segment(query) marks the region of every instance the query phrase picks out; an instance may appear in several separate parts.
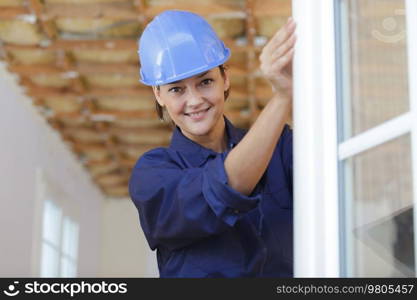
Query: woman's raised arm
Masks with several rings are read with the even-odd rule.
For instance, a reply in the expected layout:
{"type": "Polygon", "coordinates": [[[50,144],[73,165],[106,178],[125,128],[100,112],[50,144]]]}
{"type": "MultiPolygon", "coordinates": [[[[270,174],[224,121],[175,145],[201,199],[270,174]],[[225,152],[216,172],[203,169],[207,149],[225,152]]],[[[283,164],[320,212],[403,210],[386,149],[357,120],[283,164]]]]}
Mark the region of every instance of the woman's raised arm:
{"type": "Polygon", "coordinates": [[[238,145],[230,152],[225,161],[225,168],[228,178],[228,184],[237,191],[245,195],[249,195],[252,191],[266,170],[278,141],[292,108],[292,60],[294,52],[294,47],[296,39],[295,34],[295,23],[291,18],[287,24],[278,31],[270,40],[263,49],[259,59],[261,63],[260,68],[265,77],[270,81],[274,93],[272,98],[264,108],[248,132],[238,145]]]}

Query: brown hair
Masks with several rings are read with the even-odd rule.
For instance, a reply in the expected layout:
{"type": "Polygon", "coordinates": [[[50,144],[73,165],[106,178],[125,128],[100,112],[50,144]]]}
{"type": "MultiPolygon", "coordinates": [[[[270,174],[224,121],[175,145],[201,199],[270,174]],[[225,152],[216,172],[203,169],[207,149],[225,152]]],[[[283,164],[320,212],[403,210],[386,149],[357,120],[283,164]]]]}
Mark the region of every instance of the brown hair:
{"type": "MultiPolygon", "coordinates": [[[[163,121],[164,121],[164,114],[163,107],[160,105],[159,105],[158,101],[155,101],[155,105],[156,111],[160,120],[163,121]]],[[[219,65],[220,72],[223,78],[226,76],[225,71],[227,68],[228,67],[222,64],[223,65],[219,65]]],[[[230,86],[224,93],[224,97],[225,101],[226,101],[230,93],[230,86]]],[[[160,90],[160,86],[157,86],[158,91],[160,90]]]]}

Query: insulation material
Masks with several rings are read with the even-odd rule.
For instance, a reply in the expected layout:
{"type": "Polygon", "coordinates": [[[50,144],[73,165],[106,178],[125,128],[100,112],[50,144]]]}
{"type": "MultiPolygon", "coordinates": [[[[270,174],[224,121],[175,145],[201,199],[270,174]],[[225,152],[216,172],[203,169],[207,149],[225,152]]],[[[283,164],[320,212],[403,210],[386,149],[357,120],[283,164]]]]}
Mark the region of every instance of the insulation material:
{"type": "Polygon", "coordinates": [[[119,141],[123,143],[132,144],[137,144],[160,145],[164,145],[169,143],[171,135],[171,132],[166,131],[161,131],[161,132],[157,134],[140,133],[130,132],[128,131],[124,133],[116,134],[116,136],[119,141]]]}
{"type": "Polygon", "coordinates": [[[47,106],[55,112],[61,113],[69,113],[76,112],[80,111],[82,107],[82,103],[75,97],[65,96],[57,96],[55,97],[48,97],[43,99],[44,102],[46,106],[47,106]]]}
{"type": "Polygon", "coordinates": [[[128,50],[119,50],[115,49],[109,50],[95,50],[81,49],[77,49],[72,51],[72,55],[78,62],[99,63],[133,63],[138,61],[138,56],[136,51],[128,50]]]}
{"type": "Polygon", "coordinates": [[[240,90],[242,90],[246,89],[247,85],[247,80],[246,76],[230,76],[229,78],[232,89],[236,88],[240,90]]]}
{"type": "Polygon", "coordinates": [[[120,185],[122,186],[108,187],[103,187],[104,192],[108,195],[114,197],[125,197],[129,195],[127,185],[120,185]]]}
{"type": "Polygon", "coordinates": [[[166,124],[162,121],[156,118],[156,115],[155,118],[151,119],[138,119],[140,118],[132,119],[118,119],[113,122],[114,126],[124,128],[138,128],[157,127],[166,126],[166,124]]]}
{"type": "Polygon", "coordinates": [[[175,9],[186,10],[194,12],[202,15],[213,14],[217,14],[226,13],[234,11],[242,11],[245,7],[245,0],[224,0],[220,1],[216,0],[200,0],[196,1],[188,0],[147,0],[146,3],[147,8],[151,15],[155,15],[167,9],[175,9]]]}
{"type": "Polygon", "coordinates": [[[228,74],[233,77],[236,76],[241,76],[245,77],[247,76],[247,72],[245,67],[243,66],[230,66],[228,69],[228,74]]]}
{"type": "Polygon", "coordinates": [[[246,116],[245,117],[246,112],[240,111],[227,111],[226,110],[225,115],[236,127],[241,128],[249,128],[250,123],[250,119],[246,116]]]}
{"type": "Polygon", "coordinates": [[[34,45],[38,44],[41,40],[42,36],[37,25],[14,19],[16,20],[0,20],[0,39],[8,43],[19,45],[34,45]]]}
{"type": "Polygon", "coordinates": [[[5,7],[13,7],[22,6],[24,5],[26,1],[24,0],[0,0],[0,7],[4,6],[5,7]]]}
{"type": "Polygon", "coordinates": [[[265,16],[261,18],[256,18],[256,26],[257,34],[263,36],[270,38],[271,37],[284,25],[285,25],[287,21],[287,17],[267,16],[265,16]]]}
{"type": "Polygon", "coordinates": [[[79,128],[75,129],[67,130],[66,132],[77,141],[89,143],[102,142],[104,139],[101,134],[96,131],[92,129],[84,128],[79,128]]]}
{"type": "Polygon", "coordinates": [[[273,16],[276,17],[285,17],[287,18],[292,15],[292,0],[256,0],[258,1],[254,1],[254,8],[253,6],[254,14],[257,17],[273,16]]]}
{"type": "Polygon", "coordinates": [[[66,117],[61,117],[60,119],[59,117],[59,122],[63,125],[69,127],[85,127],[89,124],[88,123],[85,118],[81,117],[74,118],[66,117]]]}
{"type": "Polygon", "coordinates": [[[117,185],[124,184],[127,182],[127,178],[125,176],[117,174],[104,174],[106,175],[102,175],[95,178],[95,181],[99,184],[105,186],[112,186],[117,185]]]}
{"type": "Polygon", "coordinates": [[[245,25],[245,20],[241,18],[210,18],[208,20],[211,25],[221,39],[230,38],[235,38],[244,35],[245,25]]]}
{"type": "Polygon", "coordinates": [[[244,51],[232,51],[231,57],[229,59],[226,63],[226,65],[233,66],[246,66],[247,62],[247,53],[244,51]]]}
{"type": "Polygon", "coordinates": [[[128,3],[132,1],[133,0],[44,0],[45,3],[48,4],[91,4],[95,3],[97,4],[116,3],[128,3]]]}
{"type": "Polygon", "coordinates": [[[138,97],[108,97],[100,97],[95,100],[96,105],[99,110],[106,110],[127,111],[151,110],[155,108],[154,100],[138,97]]]}
{"type": "MultiPolygon", "coordinates": [[[[245,0],[199,0],[198,3],[199,4],[203,6],[208,6],[216,4],[220,4],[226,6],[232,7],[236,9],[243,9],[245,4],[245,0]]],[[[146,0],[147,5],[150,6],[161,6],[174,5],[183,6],[190,5],[190,2],[196,2],[192,0],[146,0]]]]}
{"type": "Polygon", "coordinates": [[[246,90],[243,90],[235,88],[232,86],[229,92],[229,96],[226,102],[226,104],[230,101],[230,102],[234,102],[235,100],[239,102],[242,101],[247,101],[248,97],[246,90]]]}
{"type": "Polygon", "coordinates": [[[126,146],[120,148],[120,152],[125,156],[130,159],[132,159],[136,160],[146,152],[152,149],[154,147],[144,146],[126,146]]]}
{"type": "Polygon", "coordinates": [[[107,18],[88,18],[60,17],[55,20],[56,27],[62,32],[66,32],[76,34],[86,34],[101,37],[115,37],[138,36],[140,32],[140,25],[138,21],[133,21],[119,20],[107,18]]]}
{"type": "Polygon", "coordinates": [[[49,87],[53,87],[57,88],[66,87],[70,86],[71,82],[71,80],[70,79],[58,74],[40,74],[36,75],[32,75],[30,78],[31,81],[40,86],[49,87]]]}
{"type": "Polygon", "coordinates": [[[112,162],[111,163],[95,164],[87,166],[88,169],[90,173],[93,177],[96,177],[105,174],[113,172],[117,170],[118,170],[118,166],[116,163],[112,162]]]}
{"type": "Polygon", "coordinates": [[[245,98],[243,99],[228,99],[225,103],[225,109],[226,111],[233,110],[238,110],[245,109],[249,107],[249,103],[247,99],[245,98]]]}
{"type": "Polygon", "coordinates": [[[106,74],[90,74],[86,75],[86,79],[89,85],[94,86],[107,88],[116,87],[132,87],[139,86],[139,79],[138,75],[126,74],[108,73],[106,74]]]}
{"type": "Polygon", "coordinates": [[[110,154],[107,150],[106,148],[102,148],[96,147],[97,148],[85,149],[81,150],[81,154],[90,161],[101,161],[106,160],[110,158],[110,154]]]}
{"type": "Polygon", "coordinates": [[[55,62],[56,58],[55,52],[41,49],[12,49],[8,52],[12,55],[12,60],[20,64],[51,64],[55,62]]]}

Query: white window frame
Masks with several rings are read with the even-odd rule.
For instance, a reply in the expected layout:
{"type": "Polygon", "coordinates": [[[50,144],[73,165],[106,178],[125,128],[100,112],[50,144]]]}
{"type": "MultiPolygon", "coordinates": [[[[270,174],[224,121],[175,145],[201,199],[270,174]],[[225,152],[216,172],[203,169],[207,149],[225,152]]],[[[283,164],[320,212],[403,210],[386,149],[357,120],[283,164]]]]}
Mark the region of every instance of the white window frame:
{"type": "MultiPolygon", "coordinates": [[[[78,223],[78,231],[77,252],[79,251],[80,234],[79,233],[79,222],[78,217],[79,213],[76,207],[71,204],[64,194],[58,192],[60,186],[51,186],[52,182],[48,178],[42,168],[37,168],[36,173],[36,190],[35,213],[33,232],[34,242],[33,240],[32,257],[32,276],[38,277],[42,275],[41,272],[42,249],[45,242],[43,235],[43,222],[45,201],[50,201],[61,209],[62,213],[60,224],[60,241],[58,247],[58,270],[57,277],[63,277],[61,267],[62,269],[62,258],[67,257],[62,248],[63,244],[63,231],[64,219],[68,218],[73,222],[78,223]],[[52,192],[51,187],[54,191],[52,192]]],[[[75,259],[76,274],[78,271],[78,261],[79,257],[78,252],[75,259]]]]}
{"type": "MultiPolygon", "coordinates": [[[[337,98],[340,88],[336,78],[340,67],[336,63],[336,47],[339,46],[335,35],[338,0],[317,0],[313,1],[293,0],[293,13],[297,26],[297,42],[294,60],[294,184],[294,273],[295,277],[337,277],[346,276],[346,271],[342,269],[344,249],[340,246],[344,239],[340,224],[342,216],[339,209],[338,165],[347,158],[411,132],[411,141],[414,207],[417,208],[417,88],[416,84],[417,80],[417,0],[406,0],[407,37],[410,111],[338,144],[337,133],[337,98]]],[[[414,212],[414,236],[417,231],[417,216],[414,212]]],[[[415,257],[417,269],[417,238],[414,242],[415,257]]]]}
{"type": "Polygon", "coordinates": [[[294,277],[339,277],[339,225],[337,158],[336,82],[334,9],[332,0],[317,0],[313,1],[293,0],[293,16],[297,24],[297,41],[294,60],[294,184],[294,250],[294,277]]]}
{"type": "MultiPolygon", "coordinates": [[[[68,222],[75,224],[75,234],[76,240],[71,241],[71,243],[78,251],[79,237],[79,225],[67,211],[66,211],[64,206],[54,199],[47,197],[44,201],[44,207],[49,203],[57,208],[60,212],[60,216],[57,224],[58,236],[58,240],[56,244],[47,239],[43,233],[45,228],[42,228],[42,236],[41,238],[42,250],[44,245],[47,245],[51,248],[55,250],[58,256],[57,259],[57,274],[53,277],[76,277],[78,268],[77,266],[78,258],[78,253],[75,253],[73,256],[65,252],[64,246],[66,243],[66,230],[65,223],[68,222]],[[70,263],[75,270],[75,274],[71,276],[63,273],[63,263],[62,263],[64,259],[70,262],[70,263]]],[[[45,258],[44,254],[41,250],[41,261],[45,258]]],[[[43,278],[42,269],[42,264],[41,262],[40,274],[43,278]]],[[[46,209],[43,210],[44,215],[43,218],[45,218],[46,209]]],[[[52,275],[48,274],[45,276],[49,277],[52,275]]]]}

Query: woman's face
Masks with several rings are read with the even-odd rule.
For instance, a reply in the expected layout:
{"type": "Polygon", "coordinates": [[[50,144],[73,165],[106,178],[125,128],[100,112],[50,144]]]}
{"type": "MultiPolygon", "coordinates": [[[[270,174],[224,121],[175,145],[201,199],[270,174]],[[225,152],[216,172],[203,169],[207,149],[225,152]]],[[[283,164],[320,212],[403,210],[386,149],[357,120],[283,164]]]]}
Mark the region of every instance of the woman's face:
{"type": "Polygon", "coordinates": [[[157,100],[160,105],[166,108],[169,115],[176,125],[180,128],[184,135],[190,138],[208,135],[223,122],[224,102],[224,93],[229,87],[229,81],[226,72],[223,77],[218,67],[217,67],[208,71],[183,80],[163,85],[158,89],[154,87],[154,92],[157,100]]]}

